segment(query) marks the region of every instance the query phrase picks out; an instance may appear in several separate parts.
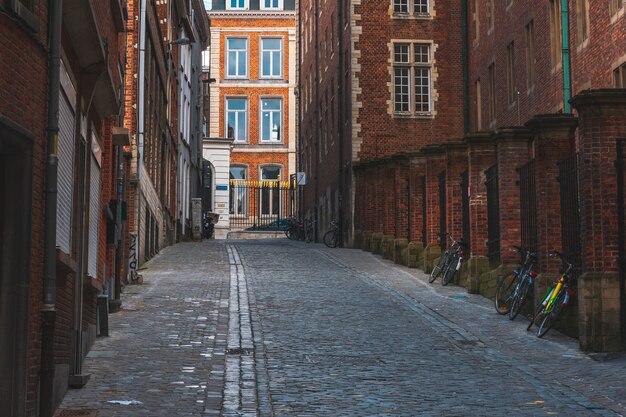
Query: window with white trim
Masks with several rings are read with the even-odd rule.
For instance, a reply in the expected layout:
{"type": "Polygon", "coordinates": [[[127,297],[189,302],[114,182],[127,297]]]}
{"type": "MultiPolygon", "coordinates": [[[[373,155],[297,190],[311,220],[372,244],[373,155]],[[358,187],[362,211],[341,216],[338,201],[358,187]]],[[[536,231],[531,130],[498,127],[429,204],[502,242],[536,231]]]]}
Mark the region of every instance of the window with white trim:
{"type": "Polygon", "coordinates": [[[431,69],[432,65],[431,52],[431,45],[420,43],[398,43],[393,45],[393,93],[394,113],[398,114],[415,115],[431,113],[431,69]]]}
{"type": "Polygon", "coordinates": [[[248,78],[248,39],[244,38],[226,38],[226,78],[248,78]]]}
{"type": "Polygon", "coordinates": [[[260,131],[261,137],[261,142],[282,142],[282,100],[274,98],[265,98],[261,100],[261,127],[260,131]]]}
{"type": "Polygon", "coordinates": [[[226,0],[226,9],[229,10],[247,10],[249,7],[249,0],[226,0]]]}
{"type": "Polygon", "coordinates": [[[394,15],[419,16],[426,16],[430,15],[430,7],[429,0],[393,0],[393,11],[394,15]]]}
{"type": "Polygon", "coordinates": [[[245,216],[248,211],[248,194],[245,181],[248,179],[247,167],[234,165],[230,167],[230,207],[229,214],[236,216],[245,216]]]}
{"type": "Polygon", "coordinates": [[[261,0],[260,5],[261,10],[281,10],[284,8],[283,4],[283,0],[261,0]]]}
{"type": "Polygon", "coordinates": [[[261,38],[261,78],[282,78],[282,45],[283,43],[281,38],[261,38]]]}
{"type": "Polygon", "coordinates": [[[226,98],[226,136],[232,139],[236,142],[247,142],[247,132],[248,110],[248,100],[244,98],[226,98]]]}

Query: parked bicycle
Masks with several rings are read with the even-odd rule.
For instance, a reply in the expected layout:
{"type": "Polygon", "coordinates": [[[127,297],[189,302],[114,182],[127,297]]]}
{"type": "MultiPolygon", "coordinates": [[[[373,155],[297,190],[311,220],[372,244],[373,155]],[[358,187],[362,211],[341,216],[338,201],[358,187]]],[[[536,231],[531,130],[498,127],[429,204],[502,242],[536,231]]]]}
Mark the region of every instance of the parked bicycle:
{"type": "Polygon", "coordinates": [[[304,233],[306,243],[311,243],[315,238],[315,225],[316,221],[310,218],[305,220],[305,235],[304,233]]]}
{"type": "Polygon", "coordinates": [[[289,222],[285,231],[285,235],[291,240],[305,240],[305,233],[304,226],[301,220],[292,217],[289,222]]]}
{"type": "Polygon", "coordinates": [[[324,235],[323,240],[325,245],[330,248],[336,248],[339,242],[339,225],[335,220],[331,220],[329,229],[324,235]]]}
{"type": "Polygon", "coordinates": [[[458,241],[453,239],[450,233],[447,233],[443,236],[440,235],[440,240],[448,236],[451,242],[448,248],[441,256],[437,265],[432,270],[429,277],[429,283],[434,282],[442,274],[442,285],[447,285],[451,282],[454,275],[460,268],[464,259],[466,244],[462,239],[458,241]]]}
{"type": "Polygon", "coordinates": [[[569,306],[572,298],[575,294],[571,288],[574,278],[570,275],[573,269],[573,265],[558,251],[551,251],[549,256],[561,258],[562,264],[562,273],[560,277],[545,294],[537,304],[534,316],[527,328],[529,331],[535,323],[538,327],[537,336],[542,337],[548,332],[569,306]]]}
{"type": "Polygon", "coordinates": [[[521,257],[519,267],[502,278],[497,285],[494,302],[496,311],[502,315],[508,314],[510,320],[514,320],[521,310],[533,288],[535,279],[537,275],[533,270],[537,259],[537,253],[523,249],[515,245],[511,250],[520,253],[521,257]]]}

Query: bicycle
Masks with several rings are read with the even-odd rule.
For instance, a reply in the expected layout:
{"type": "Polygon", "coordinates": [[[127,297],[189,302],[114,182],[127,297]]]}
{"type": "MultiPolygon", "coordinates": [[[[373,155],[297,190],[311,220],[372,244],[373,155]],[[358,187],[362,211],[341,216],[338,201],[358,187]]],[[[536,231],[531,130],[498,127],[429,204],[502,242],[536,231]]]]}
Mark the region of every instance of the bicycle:
{"type": "Polygon", "coordinates": [[[458,241],[453,239],[450,233],[447,233],[443,236],[440,235],[440,239],[448,236],[451,242],[447,250],[441,256],[438,263],[431,271],[429,277],[429,283],[434,282],[443,272],[442,283],[444,286],[448,285],[456,271],[460,269],[464,256],[464,252],[463,248],[467,246],[462,239],[458,241]]]}
{"type": "Polygon", "coordinates": [[[552,251],[548,254],[552,257],[559,257],[563,264],[561,276],[551,287],[545,294],[537,305],[536,312],[527,328],[529,331],[534,324],[538,324],[537,337],[541,338],[548,332],[560,317],[564,310],[568,309],[570,300],[576,293],[569,287],[574,280],[570,274],[573,269],[573,264],[569,262],[565,258],[559,251],[552,251]]]}
{"type": "Polygon", "coordinates": [[[519,267],[502,278],[497,286],[494,302],[495,308],[497,313],[503,315],[509,314],[509,320],[514,320],[521,310],[527,299],[528,293],[534,285],[534,280],[537,274],[532,270],[537,260],[537,256],[535,252],[525,250],[517,246],[515,246],[510,249],[520,253],[521,257],[519,267]]]}
{"type": "Polygon", "coordinates": [[[285,231],[285,235],[291,240],[304,240],[305,230],[304,232],[304,227],[303,222],[295,218],[291,218],[285,231]]]}
{"type": "Polygon", "coordinates": [[[314,226],[316,222],[316,221],[309,218],[305,220],[305,224],[304,226],[305,228],[304,239],[306,243],[311,243],[314,239],[314,231],[315,233],[314,226]]]}
{"type": "Polygon", "coordinates": [[[339,225],[335,220],[331,220],[330,225],[330,230],[324,234],[323,241],[326,246],[330,248],[334,248],[338,246],[339,240],[339,225]]]}

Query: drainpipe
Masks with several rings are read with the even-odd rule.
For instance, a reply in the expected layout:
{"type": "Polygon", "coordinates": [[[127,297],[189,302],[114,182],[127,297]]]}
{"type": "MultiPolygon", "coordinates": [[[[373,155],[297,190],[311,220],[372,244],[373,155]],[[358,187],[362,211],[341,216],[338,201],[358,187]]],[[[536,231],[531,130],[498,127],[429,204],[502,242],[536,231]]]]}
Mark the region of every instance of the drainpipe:
{"type": "Polygon", "coordinates": [[[470,119],[469,112],[469,84],[468,65],[469,67],[468,58],[468,31],[467,27],[468,9],[467,0],[461,2],[461,25],[462,43],[463,87],[463,106],[464,128],[464,133],[469,133],[469,123],[470,119]]]}
{"type": "MultiPolygon", "coordinates": [[[[319,47],[318,43],[319,17],[319,0],[315,0],[314,7],[315,24],[314,25],[315,58],[314,60],[315,66],[315,118],[314,122],[317,140],[315,141],[316,145],[314,158],[315,162],[315,173],[314,196],[313,200],[314,208],[314,221],[317,222],[318,216],[318,210],[317,208],[319,200],[318,190],[319,170],[320,136],[321,132],[319,128],[319,113],[321,110],[319,107],[319,47]]],[[[314,227],[314,237],[313,241],[316,241],[318,225],[315,222],[314,227]]]]}
{"type": "Polygon", "coordinates": [[[344,76],[343,29],[343,11],[344,2],[340,0],[337,4],[338,10],[338,27],[338,58],[339,62],[338,69],[338,104],[339,108],[338,117],[338,128],[339,132],[338,143],[339,149],[338,156],[339,160],[338,169],[339,169],[338,176],[339,187],[338,198],[338,207],[339,245],[343,247],[344,235],[343,237],[344,225],[344,201],[343,203],[345,185],[344,170],[344,129],[345,125],[344,121],[345,117],[343,104],[344,86],[343,84],[344,76]]]}
{"type": "Polygon", "coordinates": [[[57,217],[58,154],[59,112],[60,82],[60,59],[62,15],[62,0],[51,0],[50,5],[49,37],[50,43],[48,83],[47,148],[49,154],[46,165],[45,214],[44,259],[43,302],[41,310],[42,327],[40,385],[40,417],[52,417],[54,410],[54,341],[56,310],[56,239],[57,217]]]}
{"type": "Polygon", "coordinates": [[[571,72],[569,46],[569,15],[568,0],[561,0],[561,9],[562,7],[561,15],[562,37],[562,58],[563,72],[564,94],[564,113],[571,113],[571,107],[570,103],[571,95],[571,72]]]}
{"type": "MultiPolygon", "coordinates": [[[[296,160],[296,172],[302,172],[302,162],[303,156],[302,151],[303,147],[302,128],[301,124],[302,122],[302,65],[297,65],[298,76],[297,99],[298,114],[297,135],[296,160]]],[[[296,201],[298,215],[296,216],[300,219],[304,219],[304,198],[305,194],[300,187],[296,183],[294,193],[296,193],[297,203],[296,201]]],[[[301,15],[302,17],[302,2],[298,1],[297,35],[299,40],[302,32],[301,15]]],[[[297,41],[298,53],[298,63],[302,61],[302,42],[297,41]]]]}
{"type": "Polygon", "coordinates": [[[137,171],[137,187],[136,196],[137,200],[136,217],[136,245],[137,267],[140,260],[140,242],[141,238],[140,227],[141,207],[140,203],[141,197],[141,174],[143,162],[144,150],[144,137],[145,131],[144,124],[145,120],[144,115],[145,65],[146,23],[146,4],[147,0],[140,0],[139,33],[139,48],[138,69],[137,80],[138,78],[137,95],[138,102],[137,105],[137,140],[138,148],[137,171]]]}

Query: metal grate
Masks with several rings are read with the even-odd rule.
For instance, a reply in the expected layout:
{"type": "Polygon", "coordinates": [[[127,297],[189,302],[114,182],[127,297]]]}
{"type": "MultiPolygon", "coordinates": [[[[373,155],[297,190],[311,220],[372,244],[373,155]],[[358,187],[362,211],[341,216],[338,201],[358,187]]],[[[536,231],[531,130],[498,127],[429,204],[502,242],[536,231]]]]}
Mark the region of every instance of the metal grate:
{"type": "Polygon", "coordinates": [[[445,237],[447,227],[446,216],[446,172],[445,170],[440,173],[438,178],[439,182],[439,205],[440,211],[439,215],[440,221],[439,233],[441,238],[440,239],[440,246],[442,250],[445,250],[447,246],[447,240],[445,237]]]}
{"type": "Polygon", "coordinates": [[[230,187],[230,230],[255,230],[259,231],[266,230],[270,231],[283,230],[289,225],[289,219],[295,214],[295,184],[289,181],[247,181],[231,180],[230,187]]]}
{"type": "Polygon", "coordinates": [[[528,250],[537,251],[537,213],[535,175],[535,161],[532,160],[519,168],[520,204],[521,236],[521,243],[522,247],[528,250]]]}
{"type": "Polygon", "coordinates": [[[485,169],[487,193],[487,212],[488,234],[488,240],[487,244],[488,248],[488,257],[491,265],[494,266],[500,263],[500,213],[498,175],[498,169],[497,164],[495,164],[486,170],[485,169]]]}
{"type": "Polygon", "coordinates": [[[558,163],[559,169],[559,174],[558,179],[560,186],[561,222],[562,251],[565,257],[579,269],[582,265],[582,260],[580,218],[580,210],[578,186],[578,153],[558,163]]]}
{"type": "Polygon", "coordinates": [[[470,223],[469,184],[469,173],[466,169],[461,175],[461,181],[460,185],[462,193],[462,197],[461,201],[462,205],[462,227],[463,239],[468,245],[470,242],[470,223]]]}
{"type": "Polygon", "coordinates": [[[88,410],[66,409],[59,409],[54,415],[54,417],[97,417],[97,410],[88,410]]]}
{"type": "Polygon", "coordinates": [[[427,204],[426,197],[427,199],[426,180],[426,176],[421,176],[421,185],[422,191],[421,189],[422,199],[422,240],[424,249],[428,244],[427,239],[427,204]]]}

